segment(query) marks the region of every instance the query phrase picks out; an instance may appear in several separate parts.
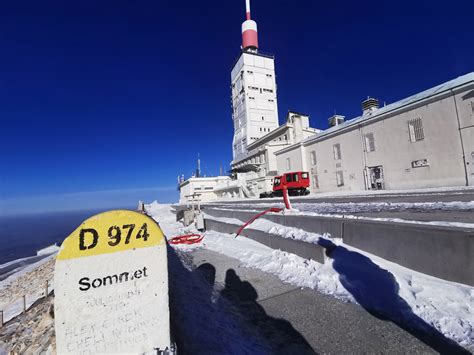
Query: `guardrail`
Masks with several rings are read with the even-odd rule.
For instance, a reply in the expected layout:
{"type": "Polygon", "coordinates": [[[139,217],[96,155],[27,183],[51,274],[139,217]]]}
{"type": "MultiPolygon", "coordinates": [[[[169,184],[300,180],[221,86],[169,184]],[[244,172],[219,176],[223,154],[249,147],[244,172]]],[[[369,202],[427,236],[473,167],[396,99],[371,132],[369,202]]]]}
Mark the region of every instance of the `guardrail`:
{"type": "Polygon", "coordinates": [[[54,285],[53,278],[52,278],[45,281],[43,288],[35,292],[23,295],[10,302],[4,306],[0,310],[0,327],[3,327],[3,325],[17,316],[25,313],[30,309],[32,305],[40,299],[48,297],[50,293],[54,290],[54,285]]]}
{"type": "MultiPolygon", "coordinates": [[[[274,214],[261,217],[287,227],[298,228],[309,232],[321,234],[327,233],[334,237],[343,239],[344,243],[401,265],[416,271],[447,280],[474,286],[474,233],[474,229],[422,224],[329,217],[288,215],[284,216],[274,214]]],[[[207,207],[203,211],[211,217],[220,217],[235,218],[244,222],[251,218],[256,213],[247,211],[215,209],[207,207]]]]}

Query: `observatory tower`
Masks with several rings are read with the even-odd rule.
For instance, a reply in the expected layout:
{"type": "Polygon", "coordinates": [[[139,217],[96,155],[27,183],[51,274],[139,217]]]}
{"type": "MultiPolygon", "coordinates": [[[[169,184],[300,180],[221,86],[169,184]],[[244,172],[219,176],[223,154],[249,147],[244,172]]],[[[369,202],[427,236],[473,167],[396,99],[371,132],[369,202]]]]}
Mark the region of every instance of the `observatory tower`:
{"type": "Polygon", "coordinates": [[[231,72],[232,104],[232,115],[234,126],[233,151],[233,162],[237,161],[247,153],[247,146],[278,127],[277,91],[275,78],[274,57],[259,52],[258,34],[256,22],[251,19],[250,8],[250,0],[246,0],[246,20],[242,24],[242,42],[241,53],[231,72]]]}

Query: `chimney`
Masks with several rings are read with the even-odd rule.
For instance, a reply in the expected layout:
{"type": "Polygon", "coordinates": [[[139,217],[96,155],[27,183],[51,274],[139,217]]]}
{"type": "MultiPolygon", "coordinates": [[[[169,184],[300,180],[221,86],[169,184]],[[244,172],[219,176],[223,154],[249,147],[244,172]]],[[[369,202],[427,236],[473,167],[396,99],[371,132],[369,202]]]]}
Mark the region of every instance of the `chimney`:
{"type": "Polygon", "coordinates": [[[329,124],[329,128],[340,125],[341,124],[345,121],[345,116],[334,114],[336,115],[334,115],[328,119],[329,124]]]}
{"type": "Polygon", "coordinates": [[[362,107],[363,115],[371,114],[371,113],[379,108],[379,102],[377,99],[369,97],[367,97],[367,99],[362,102],[362,107]]]}

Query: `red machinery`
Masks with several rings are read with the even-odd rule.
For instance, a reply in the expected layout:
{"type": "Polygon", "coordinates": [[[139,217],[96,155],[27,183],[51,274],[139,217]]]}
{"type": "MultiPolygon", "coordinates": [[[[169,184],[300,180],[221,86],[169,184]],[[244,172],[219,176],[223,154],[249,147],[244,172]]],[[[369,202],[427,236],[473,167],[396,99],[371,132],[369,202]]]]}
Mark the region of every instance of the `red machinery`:
{"type": "Polygon", "coordinates": [[[309,187],[310,181],[308,172],[300,172],[289,172],[284,174],[280,176],[275,176],[273,183],[273,191],[269,193],[264,193],[259,196],[262,198],[279,196],[280,198],[283,194],[283,186],[286,186],[289,196],[298,196],[307,195],[311,192],[307,188],[309,187]]]}

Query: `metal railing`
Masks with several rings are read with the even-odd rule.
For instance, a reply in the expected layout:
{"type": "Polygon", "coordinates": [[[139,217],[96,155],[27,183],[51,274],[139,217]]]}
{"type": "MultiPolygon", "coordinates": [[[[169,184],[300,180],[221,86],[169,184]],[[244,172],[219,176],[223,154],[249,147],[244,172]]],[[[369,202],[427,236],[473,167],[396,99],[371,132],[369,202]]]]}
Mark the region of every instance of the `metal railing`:
{"type": "Polygon", "coordinates": [[[42,289],[36,290],[36,292],[25,294],[17,298],[3,306],[0,310],[0,327],[3,327],[3,325],[16,317],[21,314],[25,314],[39,299],[48,297],[50,293],[54,290],[54,285],[53,278],[46,280],[42,289]]]}

